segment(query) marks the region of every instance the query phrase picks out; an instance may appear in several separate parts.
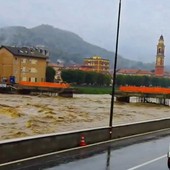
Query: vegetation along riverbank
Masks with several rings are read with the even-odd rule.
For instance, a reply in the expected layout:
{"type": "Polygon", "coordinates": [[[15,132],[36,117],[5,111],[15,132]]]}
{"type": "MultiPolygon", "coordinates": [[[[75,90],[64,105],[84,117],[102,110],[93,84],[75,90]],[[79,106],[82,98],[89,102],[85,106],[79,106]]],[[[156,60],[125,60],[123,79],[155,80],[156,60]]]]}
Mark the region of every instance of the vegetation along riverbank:
{"type": "Polygon", "coordinates": [[[74,86],[75,90],[75,93],[80,94],[111,94],[112,90],[112,87],[107,87],[101,86],[103,87],[93,86],[74,86]]]}

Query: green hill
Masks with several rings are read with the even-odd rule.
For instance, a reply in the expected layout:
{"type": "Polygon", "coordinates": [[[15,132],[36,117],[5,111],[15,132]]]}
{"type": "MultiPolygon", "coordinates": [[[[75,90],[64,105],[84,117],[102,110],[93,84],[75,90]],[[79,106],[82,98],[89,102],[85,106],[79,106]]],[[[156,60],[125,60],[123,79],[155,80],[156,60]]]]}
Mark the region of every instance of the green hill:
{"type": "MultiPolygon", "coordinates": [[[[57,62],[55,61],[59,60],[63,61],[66,65],[69,64],[82,64],[84,58],[93,56],[94,55],[98,55],[110,60],[112,65],[114,57],[114,53],[105,49],[99,47],[91,44],[85,41],[79,36],[74,33],[56,28],[53,27],[49,25],[42,25],[32,28],[29,29],[24,27],[16,26],[1,28],[0,31],[0,45],[23,46],[28,46],[30,47],[40,45],[47,47],[50,53],[50,60],[53,62],[57,62]]],[[[149,69],[153,69],[155,65],[151,64],[145,64],[141,62],[138,62],[126,59],[120,56],[118,58],[118,68],[126,68],[149,69]]]]}

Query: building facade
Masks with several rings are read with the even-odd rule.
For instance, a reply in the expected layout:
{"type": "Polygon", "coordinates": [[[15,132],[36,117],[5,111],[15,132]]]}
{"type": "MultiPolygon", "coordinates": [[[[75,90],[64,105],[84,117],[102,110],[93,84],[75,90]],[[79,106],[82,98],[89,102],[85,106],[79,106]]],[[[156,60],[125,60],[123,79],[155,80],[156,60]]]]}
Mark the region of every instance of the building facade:
{"type": "Polygon", "coordinates": [[[107,73],[109,72],[110,64],[109,60],[101,58],[100,56],[94,56],[90,58],[85,58],[84,61],[84,65],[86,66],[90,66],[92,70],[90,71],[95,71],[101,73],[107,73]]]}
{"type": "Polygon", "coordinates": [[[19,83],[20,81],[37,82],[44,82],[45,80],[46,68],[48,56],[48,52],[46,50],[45,52],[37,48],[18,47],[2,46],[1,45],[0,52],[0,83],[9,83],[12,76],[15,80],[15,83],[19,83]]]}
{"type": "Polygon", "coordinates": [[[161,34],[159,41],[158,40],[157,51],[156,59],[155,68],[155,76],[159,77],[163,77],[164,75],[164,56],[165,58],[164,53],[165,49],[164,40],[163,36],[161,34]]]}
{"type": "Polygon", "coordinates": [[[55,71],[55,73],[54,82],[58,83],[63,82],[61,75],[61,72],[64,67],[64,65],[59,63],[48,63],[48,66],[52,67],[55,71]]]}

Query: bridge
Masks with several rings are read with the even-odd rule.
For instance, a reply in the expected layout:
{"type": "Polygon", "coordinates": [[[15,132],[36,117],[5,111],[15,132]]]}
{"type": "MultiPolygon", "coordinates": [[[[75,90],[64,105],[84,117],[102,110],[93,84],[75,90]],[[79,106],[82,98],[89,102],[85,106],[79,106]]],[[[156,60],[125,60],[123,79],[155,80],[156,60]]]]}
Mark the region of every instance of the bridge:
{"type": "Polygon", "coordinates": [[[116,100],[120,102],[130,102],[130,97],[137,97],[139,102],[153,103],[153,97],[156,101],[156,103],[164,105],[169,105],[170,93],[170,88],[154,87],[147,87],[139,86],[141,87],[133,86],[121,86],[116,92],[115,97],[116,95],[116,100]]]}
{"type": "Polygon", "coordinates": [[[58,93],[59,96],[68,97],[73,97],[73,93],[74,89],[69,85],[71,84],[65,83],[61,83],[43,82],[28,82],[22,81],[16,84],[6,84],[0,87],[0,92],[9,93],[13,93],[26,94],[35,93],[39,94],[46,93],[50,93],[52,95],[58,93]]]}

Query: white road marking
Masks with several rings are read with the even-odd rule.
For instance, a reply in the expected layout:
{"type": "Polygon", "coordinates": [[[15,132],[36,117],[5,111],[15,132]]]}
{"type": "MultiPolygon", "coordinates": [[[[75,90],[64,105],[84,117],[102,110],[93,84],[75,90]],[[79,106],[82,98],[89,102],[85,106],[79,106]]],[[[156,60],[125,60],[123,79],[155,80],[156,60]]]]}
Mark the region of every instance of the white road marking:
{"type": "Polygon", "coordinates": [[[167,155],[162,155],[164,156],[161,156],[152,160],[146,162],[142,164],[136,166],[129,169],[126,170],[134,170],[149,164],[159,160],[165,157],[167,157],[167,155]]]}

